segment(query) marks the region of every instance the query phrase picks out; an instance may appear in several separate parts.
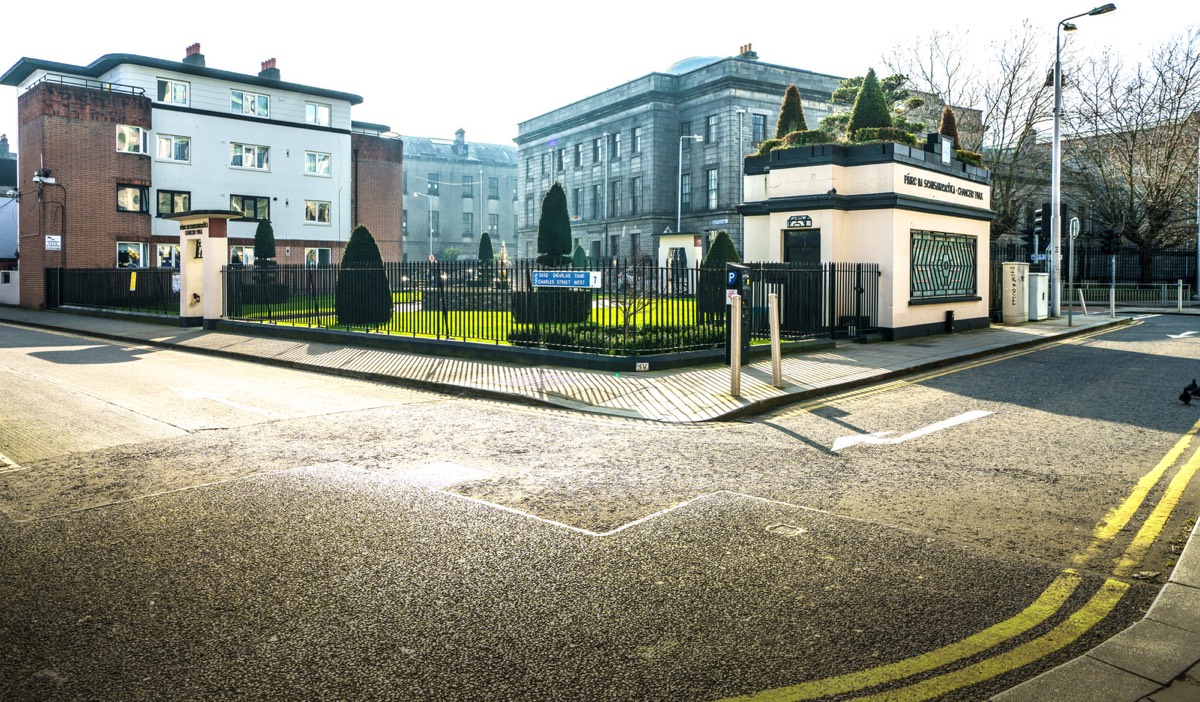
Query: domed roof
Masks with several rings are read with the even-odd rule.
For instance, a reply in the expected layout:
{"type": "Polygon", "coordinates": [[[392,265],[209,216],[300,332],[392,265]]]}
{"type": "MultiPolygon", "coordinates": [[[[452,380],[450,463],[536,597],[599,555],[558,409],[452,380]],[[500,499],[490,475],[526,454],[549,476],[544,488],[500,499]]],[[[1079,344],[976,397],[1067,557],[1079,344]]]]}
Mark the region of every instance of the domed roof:
{"type": "Polygon", "coordinates": [[[696,56],[683,59],[671,65],[666,72],[673,75],[681,75],[719,61],[723,57],[715,56],[696,56]]]}

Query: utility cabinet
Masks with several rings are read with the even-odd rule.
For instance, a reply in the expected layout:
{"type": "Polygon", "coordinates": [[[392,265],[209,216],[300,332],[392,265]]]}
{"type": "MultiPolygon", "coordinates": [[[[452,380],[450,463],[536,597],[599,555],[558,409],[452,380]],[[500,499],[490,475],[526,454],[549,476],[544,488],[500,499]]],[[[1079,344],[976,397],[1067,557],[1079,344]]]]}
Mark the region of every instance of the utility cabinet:
{"type": "Polygon", "coordinates": [[[1028,263],[1014,262],[1004,262],[1002,266],[1002,323],[1007,324],[1018,324],[1026,322],[1029,317],[1029,312],[1028,263]]]}
{"type": "Polygon", "coordinates": [[[1049,273],[1028,273],[1028,290],[1029,294],[1028,313],[1029,320],[1036,321],[1048,319],[1049,273]]]}

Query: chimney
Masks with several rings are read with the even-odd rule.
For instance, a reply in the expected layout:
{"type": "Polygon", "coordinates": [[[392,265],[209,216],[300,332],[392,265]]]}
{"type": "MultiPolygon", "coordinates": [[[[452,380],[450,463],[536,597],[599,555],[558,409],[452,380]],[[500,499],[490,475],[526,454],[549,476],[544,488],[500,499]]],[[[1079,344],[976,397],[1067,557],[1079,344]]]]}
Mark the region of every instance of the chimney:
{"type": "Polygon", "coordinates": [[[455,131],[455,139],[452,151],[456,154],[464,157],[468,155],[469,149],[465,142],[465,130],[461,128],[455,131]]]}
{"type": "Polygon", "coordinates": [[[279,70],[276,66],[276,58],[271,58],[261,63],[261,69],[258,75],[260,78],[277,81],[281,80],[281,75],[279,70]]]}
{"type": "Polygon", "coordinates": [[[740,47],[738,58],[749,60],[758,60],[758,54],[752,50],[752,44],[748,43],[740,47]]]}
{"type": "Polygon", "coordinates": [[[194,43],[186,48],[186,54],[183,60],[183,63],[194,66],[201,67],[205,67],[205,59],[204,55],[200,53],[200,43],[194,43]]]}

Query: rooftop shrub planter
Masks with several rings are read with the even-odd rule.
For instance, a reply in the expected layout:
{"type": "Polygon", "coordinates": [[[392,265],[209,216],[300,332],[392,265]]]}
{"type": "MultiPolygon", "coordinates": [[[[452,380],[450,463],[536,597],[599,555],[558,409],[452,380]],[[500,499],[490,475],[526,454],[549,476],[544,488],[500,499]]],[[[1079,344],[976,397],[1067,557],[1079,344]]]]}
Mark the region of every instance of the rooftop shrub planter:
{"type": "Polygon", "coordinates": [[[856,143],[879,142],[893,142],[915,147],[919,145],[918,141],[915,135],[895,127],[883,127],[875,128],[865,127],[859,129],[854,133],[853,140],[856,143]]]}

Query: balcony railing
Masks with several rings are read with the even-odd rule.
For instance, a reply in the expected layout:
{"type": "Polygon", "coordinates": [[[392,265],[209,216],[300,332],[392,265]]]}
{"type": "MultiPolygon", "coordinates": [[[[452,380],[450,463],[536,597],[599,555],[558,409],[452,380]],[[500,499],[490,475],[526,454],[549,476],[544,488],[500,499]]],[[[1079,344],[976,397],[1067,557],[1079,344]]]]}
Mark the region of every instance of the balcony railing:
{"type": "Polygon", "coordinates": [[[128,94],[136,96],[145,96],[145,90],[139,87],[104,81],[95,80],[59,74],[47,74],[28,87],[27,91],[43,83],[49,83],[102,91],[128,94]]]}

